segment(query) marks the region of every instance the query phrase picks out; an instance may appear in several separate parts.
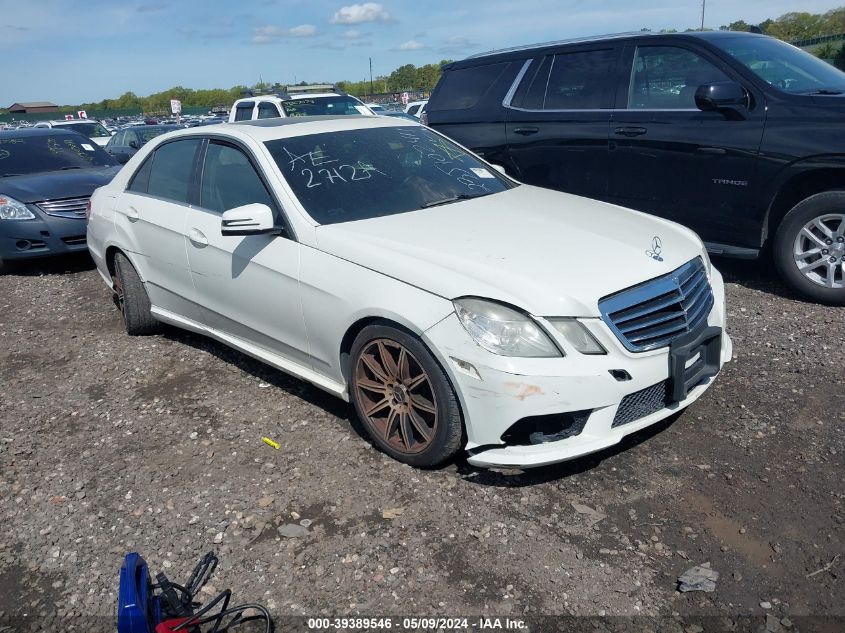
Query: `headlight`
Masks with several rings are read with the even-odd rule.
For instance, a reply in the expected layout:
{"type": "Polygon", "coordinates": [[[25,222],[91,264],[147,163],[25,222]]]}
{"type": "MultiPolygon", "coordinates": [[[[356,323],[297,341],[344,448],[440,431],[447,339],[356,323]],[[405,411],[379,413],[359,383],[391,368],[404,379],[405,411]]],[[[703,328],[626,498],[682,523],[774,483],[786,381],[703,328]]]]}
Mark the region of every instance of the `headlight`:
{"type": "Polygon", "coordinates": [[[554,328],[580,353],[594,355],[607,353],[603,346],[598,342],[584,325],[575,319],[571,318],[561,318],[559,319],[548,319],[554,328]]]}
{"type": "Polygon", "coordinates": [[[474,298],[461,298],[453,302],[458,318],[471,337],[483,348],[497,355],[519,357],[561,357],[562,353],[540,327],[529,317],[517,311],[492,301],[474,298]]]}
{"type": "Polygon", "coordinates": [[[21,203],[9,197],[0,195],[0,220],[22,220],[35,219],[35,215],[21,203]]]}

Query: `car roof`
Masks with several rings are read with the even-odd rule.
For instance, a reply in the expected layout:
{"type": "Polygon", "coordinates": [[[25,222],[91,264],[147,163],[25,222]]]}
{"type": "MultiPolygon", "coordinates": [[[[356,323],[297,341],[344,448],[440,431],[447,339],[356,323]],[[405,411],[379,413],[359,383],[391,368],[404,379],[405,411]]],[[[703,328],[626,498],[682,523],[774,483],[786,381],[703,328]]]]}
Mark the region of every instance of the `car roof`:
{"type": "Polygon", "coordinates": [[[648,31],[634,31],[610,34],[582,37],[497,49],[472,55],[464,59],[447,65],[444,69],[476,65],[480,61],[486,61],[490,58],[502,57],[507,58],[521,58],[525,57],[524,53],[568,45],[585,44],[629,39],[652,38],[694,38],[706,40],[714,40],[733,37],[769,37],[764,35],[738,31],[693,31],[673,33],[663,33],[648,31]]]}
{"type": "Polygon", "coordinates": [[[418,126],[419,123],[399,118],[357,115],[331,115],[329,116],[304,116],[273,118],[241,121],[233,123],[223,123],[213,126],[185,128],[168,135],[168,139],[197,135],[210,136],[225,134],[234,137],[247,137],[260,143],[281,138],[286,138],[312,134],[337,132],[369,128],[418,126]]]}
{"type": "Polygon", "coordinates": [[[79,136],[79,133],[71,130],[60,130],[52,128],[20,128],[13,130],[0,130],[0,138],[36,137],[39,136],[54,136],[58,135],[75,136],[79,136]]]}

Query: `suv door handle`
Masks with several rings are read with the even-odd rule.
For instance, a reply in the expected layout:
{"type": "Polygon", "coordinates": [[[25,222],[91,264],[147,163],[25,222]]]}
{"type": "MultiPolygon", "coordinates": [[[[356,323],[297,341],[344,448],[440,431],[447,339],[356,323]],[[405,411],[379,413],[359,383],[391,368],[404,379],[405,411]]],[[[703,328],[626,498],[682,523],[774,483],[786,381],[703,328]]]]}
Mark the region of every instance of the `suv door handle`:
{"type": "Polygon", "coordinates": [[[127,218],[132,222],[138,221],[140,219],[140,215],[138,211],[132,206],[128,206],[126,213],[127,218]]]}
{"type": "Polygon", "coordinates": [[[195,228],[191,228],[188,235],[189,239],[194,245],[199,246],[203,246],[208,245],[208,239],[202,232],[195,228]]]}
{"type": "Polygon", "coordinates": [[[617,127],[614,132],[617,136],[618,135],[629,137],[634,137],[646,134],[648,129],[644,127],[630,126],[625,126],[623,127],[617,127]]]}
{"type": "Polygon", "coordinates": [[[514,129],[513,131],[515,134],[519,134],[525,136],[531,135],[539,132],[539,128],[532,126],[526,126],[524,127],[519,127],[514,129]]]}

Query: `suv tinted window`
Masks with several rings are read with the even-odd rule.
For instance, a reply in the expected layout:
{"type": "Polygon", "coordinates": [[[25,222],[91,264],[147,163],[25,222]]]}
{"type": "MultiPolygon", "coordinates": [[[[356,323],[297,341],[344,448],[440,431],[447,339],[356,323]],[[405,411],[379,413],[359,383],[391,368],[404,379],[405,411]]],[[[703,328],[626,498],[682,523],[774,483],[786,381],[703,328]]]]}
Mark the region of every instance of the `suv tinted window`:
{"type": "Polygon", "coordinates": [[[274,103],[268,102],[263,102],[259,104],[258,111],[258,119],[273,118],[278,118],[280,115],[277,108],[274,103]]]}
{"type": "Polygon", "coordinates": [[[502,62],[475,67],[462,68],[444,73],[438,92],[435,106],[439,110],[455,110],[468,109],[474,107],[501,76],[508,66],[510,62],[502,62]]]}
{"type": "Polygon", "coordinates": [[[731,80],[724,73],[708,61],[692,51],[678,47],[662,46],[637,47],[629,90],[628,109],[696,109],[694,98],[697,88],[704,83],[731,80]]]}
{"type": "Polygon", "coordinates": [[[158,148],[154,153],[147,189],[147,194],[181,203],[187,203],[191,176],[196,152],[201,142],[199,139],[188,139],[168,143],[158,148]]]}
{"type": "Polygon", "coordinates": [[[602,107],[605,92],[610,86],[610,73],[614,60],[615,52],[612,48],[603,50],[585,51],[549,55],[533,61],[517,89],[511,102],[514,107],[532,110],[597,109],[602,107]]]}
{"type": "Polygon", "coordinates": [[[201,204],[204,208],[222,213],[227,210],[252,203],[262,203],[274,208],[275,204],[258,174],[244,153],[238,149],[224,144],[213,142],[208,147],[204,163],[201,190],[201,204]]]}
{"type": "Polygon", "coordinates": [[[556,54],[552,64],[543,107],[547,110],[564,109],[596,109],[601,107],[605,90],[610,84],[610,73],[614,58],[614,51],[610,49],[602,50],[556,54]]]}

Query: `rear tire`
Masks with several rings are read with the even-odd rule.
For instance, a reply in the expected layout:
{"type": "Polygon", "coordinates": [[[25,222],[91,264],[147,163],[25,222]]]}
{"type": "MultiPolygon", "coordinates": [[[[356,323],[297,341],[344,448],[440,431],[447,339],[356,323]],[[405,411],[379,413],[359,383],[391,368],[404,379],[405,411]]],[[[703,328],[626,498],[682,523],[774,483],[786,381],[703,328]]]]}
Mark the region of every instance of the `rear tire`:
{"type": "Polygon", "coordinates": [[[419,339],[406,331],[386,325],[372,325],[363,329],[356,338],[351,349],[350,396],[359,418],[376,445],[397,461],[424,468],[437,467],[450,459],[461,449],[463,429],[460,408],[453,388],[441,367],[419,339]]]}
{"type": "Polygon", "coordinates": [[[151,305],[143,283],[138,274],[126,256],[121,253],[117,253],[114,258],[115,276],[114,274],[115,300],[121,313],[127,334],[134,336],[154,334],[161,331],[161,325],[152,315],[150,311],[151,305]]]}
{"type": "Polygon", "coordinates": [[[776,233],[773,248],[774,263],[783,280],[792,288],[808,298],[820,303],[838,306],[845,305],[845,191],[829,191],[814,195],[795,205],[784,218],[776,233]]]}

